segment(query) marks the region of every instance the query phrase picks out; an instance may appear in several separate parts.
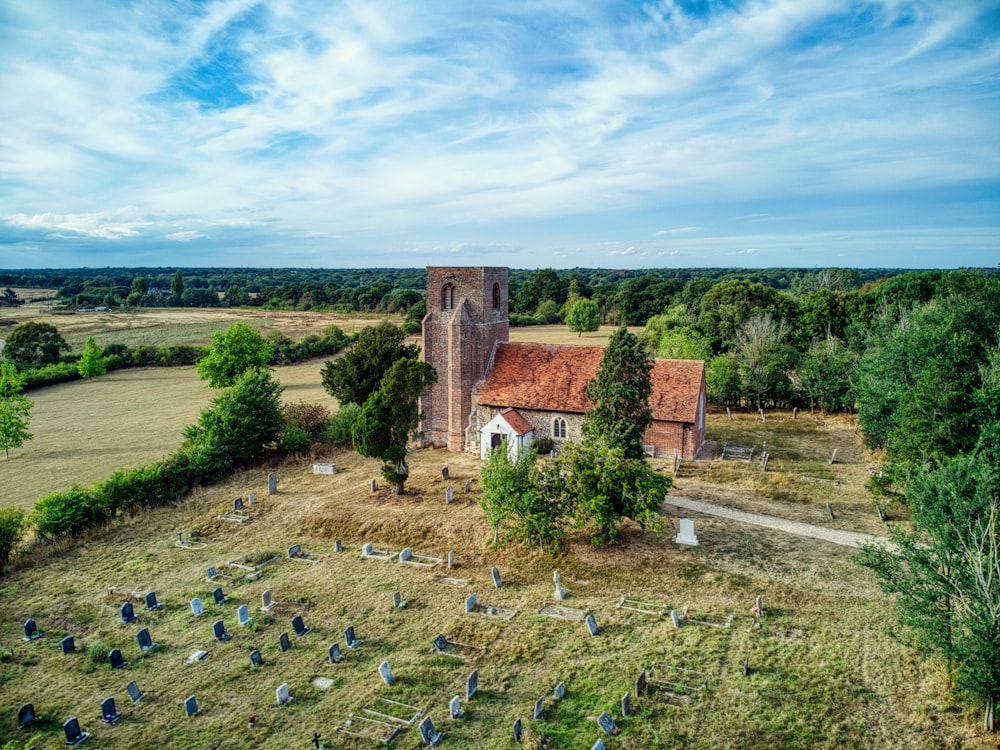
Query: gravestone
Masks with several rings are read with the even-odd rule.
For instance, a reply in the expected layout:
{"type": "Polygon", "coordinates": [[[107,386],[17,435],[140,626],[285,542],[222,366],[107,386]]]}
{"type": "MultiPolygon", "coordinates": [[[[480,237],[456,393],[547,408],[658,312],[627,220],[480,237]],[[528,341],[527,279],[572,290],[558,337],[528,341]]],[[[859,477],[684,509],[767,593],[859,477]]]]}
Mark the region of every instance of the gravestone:
{"type": "Polygon", "coordinates": [[[63,638],[60,643],[61,645],[62,654],[67,654],[72,653],[75,649],[75,641],[73,635],[68,635],[63,638]]]}
{"type": "Polygon", "coordinates": [[[600,631],[593,614],[587,614],[585,621],[589,632],[591,636],[595,636],[599,635],[600,631]]]}
{"type": "Polygon", "coordinates": [[[122,655],[119,649],[115,648],[110,651],[108,655],[108,659],[112,670],[116,671],[127,667],[129,663],[123,659],[122,655]]]}
{"type": "Polygon", "coordinates": [[[377,483],[376,479],[372,479],[370,482],[370,492],[374,494],[377,490],[377,483]]]}
{"type": "Polygon", "coordinates": [[[591,749],[592,750],[605,750],[605,746],[602,738],[598,738],[595,742],[591,749]]]}
{"type": "Polygon", "coordinates": [[[435,746],[439,743],[443,736],[440,732],[436,731],[430,716],[425,716],[418,726],[422,741],[428,746],[435,746]]]}
{"type": "Polygon", "coordinates": [[[255,650],[251,652],[250,657],[251,663],[253,667],[259,667],[263,665],[264,661],[259,649],[255,649],[255,650]]]}
{"type": "Polygon", "coordinates": [[[613,736],[617,736],[620,732],[620,728],[615,723],[611,715],[605,712],[598,717],[598,723],[601,729],[607,734],[613,736]]]}
{"type": "Polygon", "coordinates": [[[297,615],[292,618],[292,626],[295,633],[298,637],[304,636],[310,632],[311,628],[305,626],[301,615],[297,615]]]}
{"type": "Polygon", "coordinates": [[[404,562],[409,561],[412,557],[412,549],[409,547],[405,547],[399,554],[399,561],[404,562]]]}
{"type": "Polygon", "coordinates": [[[274,605],[272,598],[271,590],[267,589],[262,594],[262,602],[261,611],[268,612],[274,605]]]}
{"type": "Polygon", "coordinates": [[[387,686],[393,686],[395,683],[394,677],[392,673],[391,668],[388,661],[383,661],[378,667],[378,671],[381,677],[387,686]]]}
{"type": "Polygon", "coordinates": [[[199,661],[203,660],[209,653],[205,650],[201,649],[195,651],[188,656],[185,660],[185,664],[192,664],[199,661]]]}
{"type": "Polygon", "coordinates": [[[339,647],[339,643],[334,643],[328,650],[329,663],[336,664],[342,661],[343,657],[339,647]]]}
{"type": "Polygon", "coordinates": [[[374,552],[373,544],[369,543],[365,543],[362,548],[362,556],[372,556],[374,552]]]}
{"type": "Polygon", "coordinates": [[[221,587],[217,587],[212,591],[214,603],[217,605],[220,605],[226,602],[226,598],[221,587]]]}
{"type": "Polygon", "coordinates": [[[694,546],[698,546],[698,540],[694,530],[694,524],[693,520],[683,518],[679,520],[679,533],[673,538],[676,543],[694,546]]]}
{"type": "Polygon", "coordinates": [[[282,683],[276,690],[276,700],[278,705],[285,705],[291,701],[291,697],[289,693],[289,688],[287,683],[282,683]]]}
{"type": "Polygon", "coordinates": [[[221,642],[228,641],[233,636],[226,632],[223,620],[218,620],[213,623],[213,632],[216,640],[221,642]]]}
{"type": "Polygon", "coordinates": [[[464,488],[465,493],[469,493],[471,490],[472,479],[471,478],[466,480],[464,488]]]}
{"type": "Polygon", "coordinates": [[[449,470],[447,466],[444,466],[441,471],[442,480],[447,481],[449,478],[449,470]]]}
{"type": "Polygon", "coordinates": [[[233,511],[242,511],[244,507],[243,498],[236,498],[233,503],[233,511]]]}
{"type": "Polygon", "coordinates": [[[454,497],[454,492],[453,487],[449,485],[446,489],[445,496],[445,500],[446,504],[452,504],[454,497]]]}
{"type": "Polygon", "coordinates": [[[402,601],[401,597],[401,593],[398,591],[394,591],[392,600],[394,608],[405,608],[406,602],[402,601]]]}
{"type": "Polygon", "coordinates": [[[634,692],[637,697],[639,697],[645,694],[647,690],[647,678],[646,671],[642,670],[634,682],[634,692]]]}
{"type": "Polygon", "coordinates": [[[216,567],[212,566],[206,569],[206,577],[209,582],[213,581],[217,576],[217,572],[216,567]]]}
{"type": "Polygon", "coordinates": [[[272,472],[268,477],[268,495],[275,495],[277,492],[277,479],[276,474],[272,472]]]}
{"type": "Polygon", "coordinates": [[[285,652],[291,648],[291,643],[287,632],[284,632],[279,635],[279,648],[281,652],[285,652]]]}
{"type": "Polygon", "coordinates": [[[336,464],[330,463],[313,463],[313,473],[323,475],[335,475],[338,473],[336,464]]]}
{"type": "Polygon", "coordinates": [[[554,696],[557,700],[561,700],[565,695],[565,687],[563,682],[559,682],[556,686],[554,692],[554,696]]]}
{"type": "Polygon", "coordinates": [[[465,604],[465,611],[468,613],[472,612],[476,608],[477,602],[477,596],[474,592],[466,599],[465,604]]]}
{"type": "Polygon", "coordinates": [[[287,558],[301,557],[302,555],[301,544],[296,544],[287,549],[287,558]]]}
{"type": "Polygon", "coordinates": [[[561,601],[565,599],[567,593],[566,589],[562,586],[559,572],[557,570],[553,572],[553,580],[555,588],[553,596],[557,601],[561,601]]]}
{"type": "Polygon", "coordinates": [[[146,610],[151,611],[156,610],[161,608],[162,604],[158,602],[156,596],[155,591],[150,591],[145,596],[145,600],[146,610]]]}
{"type": "Polygon", "coordinates": [[[671,610],[670,616],[671,616],[672,623],[675,628],[680,628],[681,626],[680,618],[679,613],[675,610],[671,610]]]}
{"type": "Polygon", "coordinates": [[[433,643],[433,648],[438,651],[445,651],[447,648],[449,643],[447,639],[443,634],[439,634],[434,638],[433,643]]]}
{"type": "Polygon", "coordinates": [[[513,731],[514,741],[519,744],[521,743],[522,739],[523,730],[522,726],[522,722],[519,717],[513,724],[513,731]]]}
{"type": "Polygon", "coordinates": [[[134,613],[134,609],[132,603],[126,601],[121,605],[120,614],[122,623],[127,624],[136,620],[136,616],[134,613]]]}
{"type": "Polygon", "coordinates": [[[452,569],[454,566],[454,551],[448,551],[447,564],[448,569],[452,569]]]}
{"type": "Polygon", "coordinates": [[[143,628],[135,635],[139,646],[143,652],[147,652],[153,649],[157,644],[152,642],[150,633],[148,628],[143,628]]]}
{"type": "Polygon", "coordinates": [[[249,610],[248,605],[244,604],[239,606],[237,611],[238,623],[241,626],[247,626],[252,622],[252,618],[249,615],[249,610]]]}
{"type": "Polygon", "coordinates": [[[541,717],[544,710],[544,697],[541,697],[536,700],[534,707],[533,715],[533,719],[536,720],[541,717]]]}
{"type": "Polygon", "coordinates": [[[451,719],[456,720],[460,718],[464,715],[464,711],[460,707],[460,696],[455,695],[449,703],[449,712],[451,719]]]}
{"type": "Polygon", "coordinates": [[[339,553],[343,551],[342,541],[338,538],[335,542],[334,548],[334,552],[339,553]]]}
{"type": "Polygon", "coordinates": [[[73,717],[63,723],[66,745],[77,745],[81,744],[90,737],[89,733],[83,732],[80,727],[77,717],[73,717]]]}
{"type": "Polygon", "coordinates": [[[30,641],[37,639],[43,636],[42,631],[38,630],[36,622],[33,618],[29,618],[24,623],[24,635],[23,640],[30,641]]]}
{"type": "Polygon", "coordinates": [[[502,583],[500,575],[498,568],[494,566],[491,572],[493,581],[495,588],[499,589],[502,587],[502,583]]]}
{"type": "Polygon", "coordinates": [[[345,630],[345,642],[348,648],[354,649],[360,646],[361,641],[355,637],[355,631],[353,626],[348,626],[345,630]]]}
{"type": "Polygon", "coordinates": [[[756,598],[755,607],[756,611],[755,613],[758,618],[761,618],[764,614],[763,606],[762,601],[762,596],[758,595],[756,598]]]}
{"type": "Polygon", "coordinates": [[[117,711],[114,696],[107,698],[100,703],[100,710],[102,719],[105,723],[112,724],[116,721],[121,718],[121,713],[117,711]]]}
{"type": "Polygon", "coordinates": [[[28,703],[21,706],[18,712],[17,719],[18,729],[21,730],[30,725],[35,721],[36,717],[34,710],[33,704],[28,703]]]}
{"type": "Polygon", "coordinates": [[[133,704],[138,703],[146,695],[138,687],[136,681],[131,681],[126,685],[126,689],[133,704]]]}
{"type": "Polygon", "coordinates": [[[203,604],[200,598],[196,597],[190,601],[190,605],[193,616],[197,616],[203,614],[204,610],[203,604]]]}
{"type": "Polygon", "coordinates": [[[251,506],[252,505],[254,504],[256,499],[255,494],[254,492],[250,492],[249,494],[248,492],[248,502],[251,506]]]}
{"type": "Polygon", "coordinates": [[[630,692],[626,691],[621,700],[621,709],[623,717],[627,717],[632,715],[631,695],[630,692]]]}
{"type": "Polygon", "coordinates": [[[197,715],[199,712],[196,696],[192,695],[185,699],[184,704],[185,712],[187,717],[191,717],[197,715]]]}
{"type": "Polygon", "coordinates": [[[466,687],[466,702],[471,701],[478,691],[478,671],[476,670],[468,675],[466,687]]]}

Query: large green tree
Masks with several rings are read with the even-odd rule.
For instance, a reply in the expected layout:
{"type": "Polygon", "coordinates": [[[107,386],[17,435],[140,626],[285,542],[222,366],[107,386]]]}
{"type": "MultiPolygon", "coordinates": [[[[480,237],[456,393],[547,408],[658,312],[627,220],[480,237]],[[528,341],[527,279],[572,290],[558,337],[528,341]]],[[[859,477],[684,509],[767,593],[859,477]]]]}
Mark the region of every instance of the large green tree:
{"type": "Polygon", "coordinates": [[[605,441],[609,447],[621,449],[625,457],[639,459],[644,457],[642,440],[646,430],[652,423],[652,413],[648,402],[652,391],[651,376],[654,362],[639,338],[622,325],[610,338],[595,378],[587,384],[586,395],[592,406],[584,417],[583,430],[585,436],[605,441]]]}
{"type": "Polygon", "coordinates": [[[407,445],[412,432],[418,425],[422,416],[418,406],[418,399],[424,390],[437,381],[437,373],[429,363],[409,358],[403,358],[394,362],[384,376],[378,389],[367,398],[357,419],[351,428],[351,437],[356,450],[362,455],[384,461],[382,473],[387,481],[395,485],[397,494],[404,495],[404,485],[410,471],[406,462],[407,445]]]}
{"type": "Polygon", "coordinates": [[[566,317],[567,328],[572,332],[577,332],[579,337],[584,332],[598,331],[600,325],[600,312],[597,303],[587,298],[580,298],[574,302],[566,317]]]}
{"type": "Polygon", "coordinates": [[[30,368],[58,362],[62,351],[69,351],[69,346],[55,327],[48,323],[28,322],[17,326],[7,338],[2,351],[4,359],[23,368],[30,368]]]}
{"type": "Polygon", "coordinates": [[[363,405],[372,393],[379,389],[382,379],[395,361],[402,359],[419,359],[420,346],[405,343],[406,334],[397,326],[387,321],[377,325],[364,328],[345,353],[340,357],[325,364],[321,374],[322,386],[342,404],[351,402],[363,405]]]}
{"type": "Polygon", "coordinates": [[[12,363],[0,363],[0,446],[4,450],[5,458],[9,458],[9,449],[20,447],[33,436],[28,430],[33,402],[22,394],[26,378],[12,363]]]}
{"type": "Polygon", "coordinates": [[[93,337],[89,337],[86,342],[84,351],[80,359],[77,364],[77,369],[82,378],[91,378],[105,374],[107,370],[107,364],[101,349],[97,345],[93,337]]]}
{"type": "Polygon", "coordinates": [[[228,387],[234,384],[240,376],[249,371],[267,368],[272,352],[272,344],[262,338],[259,332],[242,321],[233,325],[227,331],[214,334],[209,354],[198,361],[197,368],[200,378],[209,380],[209,385],[214,388],[228,387]]]}

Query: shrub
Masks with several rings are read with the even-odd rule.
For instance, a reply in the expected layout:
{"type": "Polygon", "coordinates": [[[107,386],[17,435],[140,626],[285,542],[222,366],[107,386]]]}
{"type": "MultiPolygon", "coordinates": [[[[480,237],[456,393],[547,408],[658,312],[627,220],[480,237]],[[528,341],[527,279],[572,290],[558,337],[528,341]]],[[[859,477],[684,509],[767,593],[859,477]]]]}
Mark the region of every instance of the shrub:
{"type": "Polygon", "coordinates": [[[13,551],[22,540],[26,527],[26,521],[24,511],[20,508],[12,507],[0,508],[0,573],[4,567],[13,551]]]}
{"type": "Polygon", "coordinates": [[[80,379],[80,375],[74,363],[55,363],[31,370],[25,371],[26,379],[24,388],[29,389],[80,379]]]}
{"type": "Polygon", "coordinates": [[[157,350],[157,358],[160,364],[164,366],[184,366],[196,364],[197,361],[208,354],[208,349],[204,347],[199,347],[184,345],[162,347],[157,350]]]}
{"type": "Polygon", "coordinates": [[[302,427],[296,424],[286,424],[280,437],[278,443],[279,449],[289,452],[293,452],[305,449],[313,442],[310,436],[302,427]]]}
{"type": "Polygon", "coordinates": [[[76,538],[88,529],[96,527],[106,522],[108,514],[97,493],[74,485],[70,490],[51,494],[41,499],[35,504],[33,517],[38,535],[44,539],[55,540],[68,536],[76,538]]]}
{"type": "Polygon", "coordinates": [[[329,410],[321,404],[311,403],[301,401],[294,404],[284,404],[281,408],[281,414],[286,427],[294,425],[302,430],[310,440],[314,439],[322,432],[329,422],[331,416],[329,410]]]}
{"type": "Polygon", "coordinates": [[[550,437],[546,436],[534,441],[533,446],[537,451],[538,455],[547,455],[554,449],[555,445],[554,440],[550,437]]]}
{"type": "Polygon", "coordinates": [[[361,405],[349,402],[342,405],[340,409],[330,418],[329,423],[323,432],[322,437],[323,442],[334,445],[345,445],[351,443],[351,428],[361,412],[361,405]]]}

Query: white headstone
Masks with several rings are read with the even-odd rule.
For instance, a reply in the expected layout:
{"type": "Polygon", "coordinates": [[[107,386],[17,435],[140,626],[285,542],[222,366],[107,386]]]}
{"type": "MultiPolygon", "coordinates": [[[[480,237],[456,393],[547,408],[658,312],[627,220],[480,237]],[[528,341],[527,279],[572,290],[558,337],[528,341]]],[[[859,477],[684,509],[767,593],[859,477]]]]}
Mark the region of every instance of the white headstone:
{"type": "Polygon", "coordinates": [[[268,477],[268,495],[275,495],[277,492],[277,481],[276,474],[272,472],[268,477]]]}
{"type": "Polygon", "coordinates": [[[679,520],[679,533],[673,538],[676,543],[694,546],[698,546],[698,540],[694,530],[694,522],[690,519],[683,518],[679,520]]]}
{"type": "Polygon", "coordinates": [[[460,707],[460,695],[455,695],[451,700],[449,704],[449,714],[452,719],[459,719],[464,713],[460,707]]]}
{"type": "Polygon", "coordinates": [[[261,610],[265,612],[269,611],[273,607],[274,603],[272,599],[272,594],[270,588],[262,593],[262,603],[261,610]]]}
{"type": "Polygon", "coordinates": [[[399,561],[404,562],[410,560],[412,557],[412,549],[409,547],[405,547],[399,554],[399,561]]]}
{"type": "Polygon", "coordinates": [[[194,616],[201,615],[204,611],[204,607],[201,599],[196,597],[190,601],[191,611],[194,616]]]}
{"type": "Polygon", "coordinates": [[[449,485],[446,489],[445,496],[445,500],[446,504],[452,504],[454,496],[454,491],[453,487],[449,485]]]}
{"type": "Polygon", "coordinates": [[[448,569],[454,568],[454,551],[448,551],[447,565],[448,569]]]}
{"type": "Polygon", "coordinates": [[[284,683],[278,687],[276,691],[276,699],[278,705],[283,705],[289,703],[291,699],[289,692],[289,688],[287,683],[284,683]]]}

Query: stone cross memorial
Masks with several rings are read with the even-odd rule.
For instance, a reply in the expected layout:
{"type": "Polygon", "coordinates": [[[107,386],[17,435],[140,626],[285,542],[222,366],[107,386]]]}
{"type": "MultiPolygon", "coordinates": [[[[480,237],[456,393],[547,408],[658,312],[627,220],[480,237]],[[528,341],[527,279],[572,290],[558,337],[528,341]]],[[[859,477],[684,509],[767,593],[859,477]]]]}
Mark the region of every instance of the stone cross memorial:
{"type": "Polygon", "coordinates": [[[697,536],[695,534],[693,520],[683,518],[679,520],[679,533],[674,537],[674,541],[679,544],[694,546],[699,544],[697,536]]]}

